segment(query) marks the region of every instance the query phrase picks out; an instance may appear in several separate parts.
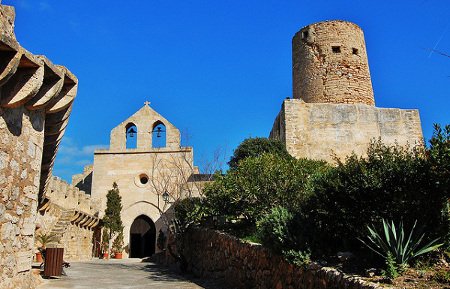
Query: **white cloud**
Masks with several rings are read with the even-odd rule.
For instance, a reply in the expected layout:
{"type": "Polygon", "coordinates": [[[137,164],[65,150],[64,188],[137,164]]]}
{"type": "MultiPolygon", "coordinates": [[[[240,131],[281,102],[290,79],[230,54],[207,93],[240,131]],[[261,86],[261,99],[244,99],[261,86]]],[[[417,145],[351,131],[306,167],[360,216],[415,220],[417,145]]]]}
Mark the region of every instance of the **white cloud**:
{"type": "Polygon", "coordinates": [[[95,150],[102,148],[107,148],[107,145],[91,145],[79,146],[75,140],[70,137],[64,136],[61,144],[58,151],[54,169],[54,175],[61,177],[66,180],[70,182],[72,175],[80,173],[83,171],[84,166],[93,163],[93,155],[95,150]]]}

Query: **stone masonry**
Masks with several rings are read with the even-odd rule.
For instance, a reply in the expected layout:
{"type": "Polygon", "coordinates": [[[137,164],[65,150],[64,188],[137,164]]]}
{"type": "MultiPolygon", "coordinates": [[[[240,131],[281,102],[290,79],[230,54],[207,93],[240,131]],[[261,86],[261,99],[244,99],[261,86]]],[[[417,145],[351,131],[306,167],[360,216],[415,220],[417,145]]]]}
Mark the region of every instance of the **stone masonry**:
{"type": "Polygon", "coordinates": [[[295,99],[302,99],[306,102],[311,103],[362,103],[374,106],[374,100],[371,80],[363,32],[356,24],[344,21],[325,21],[306,26],[296,33],[292,41],[293,77],[293,95],[295,99]]]}
{"type": "Polygon", "coordinates": [[[11,6],[0,5],[0,195],[1,199],[0,208],[0,288],[34,288],[31,273],[31,264],[34,251],[34,238],[36,214],[42,196],[49,181],[56,153],[67,124],[77,89],[77,78],[64,67],[52,64],[45,56],[36,56],[21,47],[14,36],[14,25],[15,11],[11,6]]]}
{"type": "MultiPolygon", "coordinates": [[[[128,256],[133,247],[131,227],[142,215],[150,221],[153,232],[151,237],[152,241],[144,245],[153,247],[151,251],[156,251],[156,234],[160,229],[167,230],[169,215],[168,210],[174,201],[186,195],[198,194],[197,183],[191,176],[198,173],[198,168],[193,165],[193,147],[181,147],[179,130],[165,118],[154,110],[146,103],[143,107],[130,117],[111,130],[110,149],[99,149],[94,152],[94,159],[92,181],[92,197],[101,200],[101,215],[106,207],[106,195],[115,181],[118,185],[123,207],[121,214],[124,227],[124,242],[126,247],[124,257],[128,256]],[[163,124],[165,128],[165,135],[166,141],[165,146],[156,148],[152,146],[155,128],[159,124],[163,124]],[[138,138],[136,148],[127,148],[127,128],[134,124],[136,131],[134,138],[138,138]],[[163,193],[169,194],[168,204],[163,199],[163,193]]],[[[82,175],[74,176],[73,181],[78,184],[89,174],[87,169],[82,175]]],[[[145,240],[136,240],[136,244],[145,240]]]]}
{"type": "Polygon", "coordinates": [[[363,32],[356,24],[337,20],[316,23],[305,27],[295,34],[292,42],[293,72],[293,91],[294,99],[286,99],[283,103],[280,112],[275,120],[269,137],[284,142],[289,153],[295,157],[334,161],[335,157],[342,159],[351,154],[365,155],[371,142],[381,140],[384,144],[407,146],[423,145],[423,137],[418,110],[409,109],[379,108],[374,106],[374,99],[363,32]]]}
{"type": "MultiPolygon", "coordinates": [[[[75,187],[56,177],[52,177],[50,181],[42,203],[39,209],[39,213],[37,219],[37,224],[39,228],[36,232],[36,234],[42,233],[55,235],[57,239],[47,247],[53,247],[64,248],[64,259],[70,261],[83,261],[90,260],[93,255],[93,246],[98,247],[93,238],[94,230],[99,224],[100,220],[98,217],[100,206],[99,200],[92,199],[89,195],[75,187]]],[[[36,242],[35,247],[40,245],[36,242]]]]}
{"type": "MultiPolygon", "coordinates": [[[[331,288],[340,289],[380,289],[381,287],[375,284],[367,282],[360,278],[348,276],[333,268],[322,267],[314,263],[303,268],[289,263],[282,257],[272,253],[261,245],[246,242],[222,232],[206,229],[192,229],[186,233],[184,242],[186,257],[189,265],[188,271],[199,277],[215,279],[223,281],[229,288],[244,289],[255,288],[266,289],[295,289],[327,289],[331,288]]],[[[168,265],[174,265],[174,260],[166,251],[166,255],[160,254],[155,255],[155,261],[168,265]]]]}

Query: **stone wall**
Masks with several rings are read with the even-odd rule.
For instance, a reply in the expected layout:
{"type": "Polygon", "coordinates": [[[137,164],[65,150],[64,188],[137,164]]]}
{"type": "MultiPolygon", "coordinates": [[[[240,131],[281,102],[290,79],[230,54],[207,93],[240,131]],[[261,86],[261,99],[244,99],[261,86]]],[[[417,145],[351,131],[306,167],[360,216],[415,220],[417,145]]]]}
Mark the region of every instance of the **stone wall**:
{"type": "MultiPolygon", "coordinates": [[[[94,240],[93,239],[93,233],[99,223],[98,213],[100,208],[100,201],[93,199],[84,192],[60,179],[56,177],[52,177],[48,185],[43,202],[39,209],[39,214],[37,220],[39,227],[37,234],[43,233],[56,235],[57,240],[49,245],[49,247],[55,247],[64,248],[64,259],[70,261],[77,261],[90,260],[92,256],[94,240]]],[[[37,248],[40,244],[36,242],[35,247],[37,248]]]]}
{"type": "MultiPolygon", "coordinates": [[[[280,289],[284,288],[315,289],[343,288],[348,289],[370,289],[381,288],[376,285],[366,282],[359,278],[347,276],[332,268],[325,268],[315,264],[309,265],[306,269],[288,263],[281,257],[272,253],[261,245],[247,243],[226,234],[211,230],[201,229],[193,229],[187,233],[185,241],[189,271],[200,277],[219,279],[227,283],[229,288],[255,288],[280,289]]],[[[172,260],[169,256],[162,262],[172,260]]]]}
{"type": "Polygon", "coordinates": [[[374,105],[374,98],[363,32],[356,24],[340,20],[315,23],[302,28],[294,37],[292,41],[293,81],[293,97],[309,103],[360,103],[374,105]]]}
{"type": "Polygon", "coordinates": [[[269,137],[278,139],[285,143],[289,153],[295,157],[333,161],[334,156],[342,159],[354,152],[358,155],[365,155],[371,141],[380,139],[384,143],[390,145],[398,144],[402,146],[409,145],[423,145],[423,139],[420,119],[418,110],[406,110],[390,108],[379,108],[362,104],[330,104],[308,103],[295,99],[284,100],[281,112],[277,117],[269,137]]]}
{"type": "Polygon", "coordinates": [[[74,175],[72,177],[72,185],[83,191],[87,194],[91,194],[92,185],[93,169],[93,165],[91,164],[86,166],[85,166],[83,170],[83,173],[74,175]]]}
{"type": "Polygon", "coordinates": [[[34,238],[36,214],[39,202],[49,179],[60,140],[63,137],[77,89],[77,78],[64,67],[55,65],[43,56],[35,56],[19,45],[14,34],[14,8],[0,4],[0,199],[0,288],[34,288],[31,276],[31,264],[34,251],[34,238]]]}

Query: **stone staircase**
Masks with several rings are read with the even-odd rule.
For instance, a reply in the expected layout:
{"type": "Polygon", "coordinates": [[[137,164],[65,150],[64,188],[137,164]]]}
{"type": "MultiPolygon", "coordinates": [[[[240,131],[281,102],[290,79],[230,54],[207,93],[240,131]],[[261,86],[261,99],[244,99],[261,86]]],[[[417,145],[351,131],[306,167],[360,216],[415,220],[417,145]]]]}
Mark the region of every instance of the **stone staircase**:
{"type": "Polygon", "coordinates": [[[50,234],[55,235],[55,241],[51,242],[48,247],[58,247],[62,238],[68,227],[70,225],[71,219],[74,215],[74,210],[64,210],[55,225],[52,229],[50,233],[50,234]]]}

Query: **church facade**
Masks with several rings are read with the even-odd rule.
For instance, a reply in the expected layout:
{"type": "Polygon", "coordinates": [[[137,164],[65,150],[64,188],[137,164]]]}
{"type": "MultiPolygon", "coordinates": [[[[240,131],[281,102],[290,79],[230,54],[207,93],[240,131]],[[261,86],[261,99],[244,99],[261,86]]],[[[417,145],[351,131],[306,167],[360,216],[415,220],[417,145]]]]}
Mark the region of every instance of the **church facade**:
{"type": "Polygon", "coordinates": [[[191,182],[192,176],[198,173],[198,169],[193,165],[193,147],[182,147],[180,141],[180,131],[166,119],[150,107],[147,101],[144,106],[130,117],[111,130],[109,149],[99,149],[94,152],[94,161],[91,174],[92,181],[91,190],[92,198],[101,200],[100,218],[106,208],[106,194],[113,188],[113,183],[117,183],[122,199],[122,211],[121,215],[124,227],[125,256],[134,257],[148,257],[156,251],[156,240],[159,230],[165,232],[169,224],[171,212],[170,207],[177,199],[199,194],[195,182],[191,182]]]}

